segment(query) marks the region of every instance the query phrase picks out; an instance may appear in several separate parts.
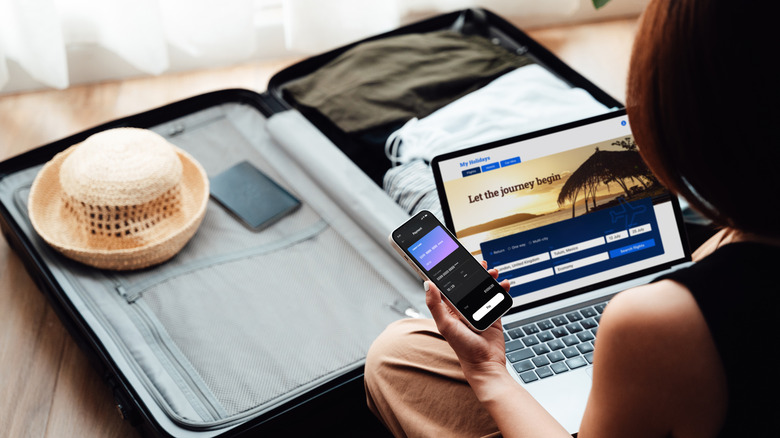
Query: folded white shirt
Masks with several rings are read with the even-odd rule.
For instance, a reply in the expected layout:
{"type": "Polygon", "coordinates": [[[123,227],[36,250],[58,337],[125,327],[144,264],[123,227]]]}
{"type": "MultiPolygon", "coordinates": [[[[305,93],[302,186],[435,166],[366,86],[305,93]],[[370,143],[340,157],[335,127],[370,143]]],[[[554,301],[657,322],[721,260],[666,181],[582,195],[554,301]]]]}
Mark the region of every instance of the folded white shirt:
{"type": "Polygon", "coordinates": [[[574,88],[540,65],[532,64],[516,69],[499,77],[483,87],[443,107],[422,119],[413,118],[388,138],[385,147],[386,153],[393,163],[402,164],[418,158],[429,161],[436,155],[518,135],[604,113],[610,110],[581,88],[574,88]]]}

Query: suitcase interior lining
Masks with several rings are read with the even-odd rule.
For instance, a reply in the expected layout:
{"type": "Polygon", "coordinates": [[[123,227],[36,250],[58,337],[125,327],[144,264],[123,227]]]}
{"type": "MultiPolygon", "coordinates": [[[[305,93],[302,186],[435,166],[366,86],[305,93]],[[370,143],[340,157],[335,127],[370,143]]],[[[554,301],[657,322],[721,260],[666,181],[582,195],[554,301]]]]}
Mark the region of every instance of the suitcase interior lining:
{"type": "Polygon", "coordinates": [[[12,196],[2,202],[17,207],[12,211],[68,295],[75,295],[102,324],[160,407],[178,426],[199,430],[227,427],[269,410],[362,364],[369,344],[389,322],[404,317],[403,309],[414,308],[406,294],[420,286],[378,242],[337,207],[338,203],[303,174],[269,134],[264,117],[251,106],[234,103],[207,109],[152,128],[194,156],[212,176],[241,160],[247,159],[301,199],[302,207],[262,232],[252,232],[211,199],[205,219],[194,238],[176,257],[159,266],[132,272],[99,271],[68,260],[49,248],[32,230],[26,215],[26,194],[41,165],[15,173],[0,181],[0,196],[12,196]],[[385,254],[381,260],[367,260],[364,254],[385,254]],[[378,266],[396,265],[389,274],[378,266]]]}

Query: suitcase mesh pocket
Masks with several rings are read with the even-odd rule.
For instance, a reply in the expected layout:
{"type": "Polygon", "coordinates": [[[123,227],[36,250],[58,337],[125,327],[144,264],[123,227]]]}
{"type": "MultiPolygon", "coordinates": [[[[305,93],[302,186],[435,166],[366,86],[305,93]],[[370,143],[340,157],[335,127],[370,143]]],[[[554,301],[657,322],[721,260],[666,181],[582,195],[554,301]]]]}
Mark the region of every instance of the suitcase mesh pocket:
{"type": "Polygon", "coordinates": [[[211,267],[158,284],[143,293],[142,303],[152,314],[180,354],[197,373],[197,380],[204,382],[229,417],[272,405],[329,378],[362,361],[371,342],[390,320],[401,317],[390,307],[397,295],[389,296],[387,291],[394,289],[337,233],[329,228],[318,235],[278,252],[265,254],[211,267]],[[258,280],[255,271],[260,267],[273,274],[258,280]],[[344,275],[344,266],[350,267],[351,275],[344,275]],[[377,306],[378,301],[388,305],[377,306]]]}

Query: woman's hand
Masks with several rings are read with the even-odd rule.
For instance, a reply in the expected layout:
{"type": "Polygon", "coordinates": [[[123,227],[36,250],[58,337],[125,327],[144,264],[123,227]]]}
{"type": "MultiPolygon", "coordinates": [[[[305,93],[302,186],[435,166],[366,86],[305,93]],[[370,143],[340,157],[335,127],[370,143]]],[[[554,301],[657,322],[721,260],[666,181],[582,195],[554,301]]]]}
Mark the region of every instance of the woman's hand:
{"type": "MultiPolygon", "coordinates": [[[[456,353],[465,376],[475,394],[495,421],[504,437],[544,436],[549,437],[570,437],[569,433],[521,386],[514,379],[509,373],[506,367],[504,334],[500,320],[481,333],[474,332],[460,319],[459,315],[442,297],[437,287],[430,282],[426,282],[426,303],[440,332],[456,353]]],[[[499,284],[508,292],[509,282],[505,280],[499,284]]],[[[499,275],[495,269],[487,271],[495,278],[499,275]]]]}
{"type": "MultiPolygon", "coordinates": [[[[499,320],[484,331],[480,333],[475,332],[464,323],[455,309],[446,301],[442,299],[440,290],[432,282],[425,282],[426,294],[426,303],[436,323],[438,329],[453,349],[458,357],[467,379],[474,373],[483,373],[496,371],[505,372],[505,345],[502,327],[499,320]]],[[[500,284],[505,290],[509,290],[509,282],[505,280],[500,284]]],[[[499,274],[494,268],[488,271],[496,279],[499,274]]],[[[486,262],[482,261],[483,267],[486,267],[486,262]]]]}

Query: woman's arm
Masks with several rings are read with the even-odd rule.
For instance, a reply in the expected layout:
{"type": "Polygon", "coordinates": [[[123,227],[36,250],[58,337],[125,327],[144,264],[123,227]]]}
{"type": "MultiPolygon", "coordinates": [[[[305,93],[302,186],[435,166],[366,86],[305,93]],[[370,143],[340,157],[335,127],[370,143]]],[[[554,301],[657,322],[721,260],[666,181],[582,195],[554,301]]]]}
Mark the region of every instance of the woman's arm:
{"type": "Polygon", "coordinates": [[[706,323],[694,299],[685,287],[669,279],[636,288],[619,294],[611,300],[601,319],[594,355],[593,384],[579,434],[583,438],[594,436],[603,437],[668,437],[715,436],[720,428],[726,407],[726,382],[720,359],[706,323]]]}
{"type": "MultiPolygon", "coordinates": [[[[498,321],[482,333],[477,333],[468,328],[459,318],[456,312],[441,297],[440,291],[431,282],[426,282],[426,302],[436,323],[438,329],[456,353],[465,376],[477,396],[496,422],[504,437],[539,437],[570,437],[567,431],[520,385],[515,381],[506,368],[505,347],[501,323],[498,321]]],[[[496,270],[489,270],[495,279],[498,275],[496,270]]],[[[508,290],[510,285],[505,281],[501,285],[508,290]]]]}

